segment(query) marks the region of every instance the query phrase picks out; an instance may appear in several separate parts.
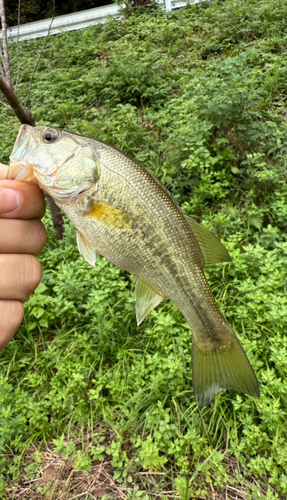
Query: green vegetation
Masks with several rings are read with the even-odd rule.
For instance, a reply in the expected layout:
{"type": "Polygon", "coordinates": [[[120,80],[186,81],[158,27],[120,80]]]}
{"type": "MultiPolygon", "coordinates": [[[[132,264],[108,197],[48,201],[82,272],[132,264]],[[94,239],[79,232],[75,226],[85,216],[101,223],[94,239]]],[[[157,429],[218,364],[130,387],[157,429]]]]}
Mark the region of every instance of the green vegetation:
{"type": "MultiPolygon", "coordinates": [[[[154,172],[172,193],[184,210],[220,237],[232,256],[234,262],[208,268],[206,272],[216,298],[229,323],[238,335],[261,383],[261,399],[231,393],[221,393],[213,404],[200,411],[194,401],[191,377],[191,334],[186,322],[174,305],[166,301],[150,314],[140,327],[136,327],[132,278],[101,258],[93,270],[77,252],[74,228],[67,222],[64,241],[56,242],[49,216],[44,217],[50,239],[40,258],[44,270],[42,283],[26,304],[25,319],[14,340],[0,355],[0,495],[10,499],[11,485],[20,481],[20,474],[28,480],[34,479],[43,467],[46,447],[89,475],[99,461],[110,461],[114,483],[123,489],[125,496],[110,492],[104,498],[148,499],[156,498],[205,499],[234,497],[233,492],[238,490],[238,498],[274,500],[287,497],[287,392],[286,388],[287,364],[286,316],[287,230],[286,147],[287,141],[287,54],[286,49],[287,3],[281,0],[226,0],[192,6],[169,14],[152,7],[96,27],[50,38],[36,74],[29,102],[39,124],[49,124],[99,139],[119,148],[154,172]]],[[[24,41],[20,46],[21,69],[20,96],[25,97],[41,41],[24,41]]],[[[0,122],[2,162],[7,160],[18,128],[15,118],[2,108],[0,122]]],[[[39,487],[33,498],[73,498],[77,493],[52,493],[48,483],[39,487]]],[[[12,45],[12,58],[16,67],[16,50],[12,45]]]]}

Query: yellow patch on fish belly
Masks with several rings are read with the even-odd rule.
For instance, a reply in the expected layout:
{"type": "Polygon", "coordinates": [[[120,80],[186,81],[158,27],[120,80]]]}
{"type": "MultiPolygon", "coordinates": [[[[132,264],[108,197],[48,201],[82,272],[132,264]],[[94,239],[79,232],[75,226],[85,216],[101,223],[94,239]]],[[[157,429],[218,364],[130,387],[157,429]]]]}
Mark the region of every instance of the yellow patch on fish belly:
{"type": "Polygon", "coordinates": [[[102,224],[110,227],[116,229],[124,230],[132,228],[132,218],[126,213],[122,210],[116,207],[105,202],[99,201],[93,201],[86,213],[87,216],[93,218],[98,222],[102,224]]]}

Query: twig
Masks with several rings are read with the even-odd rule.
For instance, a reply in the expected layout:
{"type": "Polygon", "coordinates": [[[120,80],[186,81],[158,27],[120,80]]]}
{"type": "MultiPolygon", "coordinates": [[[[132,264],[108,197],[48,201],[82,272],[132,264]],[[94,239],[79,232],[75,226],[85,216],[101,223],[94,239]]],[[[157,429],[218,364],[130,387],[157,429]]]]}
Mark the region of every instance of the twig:
{"type": "Polygon", "coordinates": [[[179,429],[181,429],[181,425],[180,418],[177,405],[175,400],[173,396],[172,398],[175,408],[177,416],[178,423],[179,429]]]}
{"type": "Polygon", "coordinates": [[[182,497],[175,495],[173,491],[164,491],[159,494],[149,492],[150,495],[157,497],[162,497],[162,495],[166,495],[167,497],[179,499],[182,497]]]}
{"type": "Polygon", "coordinates": [[[247,495],[244,491],[244,490],[233,487],[229,485],[228,484],[226,489],[232,490],[232,491],[237,492],[235,493],[245,497],[247,495]]]}
{"type": "Polygon", "coordinates": [[[11,106],[10,106],[4,102],[5,101],[0,100],[0,104],[1,104],[5,107],[11,111],[12,110],[11,106]]]}
{"type": "Polygon", "coordinates": [[[87,491],[84,492],[70,498],[70,500],[75,500],[73,499],[79,498],[87,494],[89,494],[89,492],[87,491]]]}
{"type": "MultiPolygon", "coordinates": [[[[4,138],[7,142],[9,142],[13,145],[14,145],[13,141],[12,141],[4,135],[2,134],[0,134],[0,137],[4,138]]],[[[1,100],[0,102],[1,104],[1,100]]]]}
{"type": "Polygon", "coordinates": [[[20,72],[19,55],[19,37],[20,19],[20,12],[21,0],[19,0],[18,3],[18,25],[17,42],[17,74],[15,87],[15,91],[17,91],[17,87],[19,82],[20,72]]]}
{"type": "Polygon", "coordinates": [[[94,101],[93,103],[88,106],[78,114],[75,118],[76,119],[78,119],[85,111],[89,110],[92,106],[98,102],[98,100],[94,101]]]}
{"type": "Polygon", "coordinates": [[[2,39],[4,55],[4,68],[6,79],[9,85],[12,87],[12,81],[10,67],[8,50],[7,35],[7,29],[5,11],[4,0],[0,0],[0,13],[2,29],[2,39]]]}
{"type": "Polygon", "coordinates": [[[164,475],[167,473],[162,472],[164,473],[158,472],[139,472],[140,475],[164,475]]]}
{"type": "MultiPolygon", "coordinates": [[[[53,9],[52,18],[48,29],[47,36],[46,36],[39,55],[38,59],[34,68],[30,82],[28,91],[24,105],[26,107],[30,94],[33,80],[39,64],[43,52],[46,46],[47,41],[51,30],[52,25],[55,15],[55,0],[52,0],[53,4],[53,9]]],[[[0,0],[0,2],[2,1],[4,0],[0,0]]]]}
{"type": "Polygon", "coordinates": [[[64,222],[62,214],[60,209],[56,204],[51,196],[47,193],[45,193],[45,196],[47,200],[50,211],[52,215],[53,224],[56,234],[58,240],[59,240],[63,239],[64,227],[64,222]]]}
{"type": "Polygon", "coordinates": [[[10,105],[12,110],[22,124],[25,123],[35,126],[35,120],[31,112],[23,107],[23,105],[21,104],[17,95],[10,85],[8,84],[2,76],[0,76],[0,89],[4,95],[7,101],[10,105]]]}
{"type": "Polygon", "coordinates": [[[2,65],[0,62],[0,72],[3,77],[4,78],[5,78],[4,69],[3,71],[4,62],[2,50],[2,48],[0,45],[0,55],[2,63],[2,65]]]}

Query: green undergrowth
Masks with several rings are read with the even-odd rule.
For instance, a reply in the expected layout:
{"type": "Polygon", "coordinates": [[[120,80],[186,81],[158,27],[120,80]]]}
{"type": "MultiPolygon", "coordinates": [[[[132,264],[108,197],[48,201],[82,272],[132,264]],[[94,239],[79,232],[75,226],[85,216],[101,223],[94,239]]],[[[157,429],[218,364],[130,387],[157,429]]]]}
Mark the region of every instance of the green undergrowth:
{"type": "MultiPolygon", "coordinates": [[[[242,487],[248,499],[278,499],[287,497],[286,413],[287,409],[286,275],[287,265],[286,115],[287,65],[286,47],[287,3],[281,1],[227,0],[192,6],[168,14],[153,7],[102,25],[50,38],[42,55],[28,102],[39,124],[49,124],[104,141],[120,149],[150,169],[166,185],[185,212],[203,224],[222,240],[233,259],[232,263],[217,265],[206,269],[207,277],[221,309],[240,339],[260,381],[261,399],[233,393],[221,393],[209,407],[199,411],[192,391],[191,334],[187,323],[174,305],[165,300],[140,326],[136,326],[132,277],[100,258],[95,268],[90,267],[77,252],[73,227],[67,222],[63,242],[56,241],[49,215],[44,219],[48,232],[48,244],[40,256],[43,269],[42,283],[26,303],[24,321],[15,338],[0,356],[0,491],[5,499],[7,485],[17,482],[30,444],[54,440],[55,450],[70,455],[77,469],[89,472],[95,461],[110,457],[116,482],[130,485],[130,498],[148,499],[170,490],[182,500],[211,497],[213,491],[223,491],[228,485],[242,487]],[[113,431],[112,438],[103,445],[99,434],[90,450],[73,449],[73,438],[80,429],[92,429],[99,422],[113,431]],[[133,486],[133,479],[139,470],[162,473],[167,480],[163,487],[133,486]],[[236,467],[228,467],[234,459],[236,467]]],[[[24,99],[42,40],[20,43],[20,69],[19,96],[24,99]]],[[[7,110],[2,109],[0,124],[2,162],[8,159],[18,126],[7,110]]],[[[28,470],[30,480],[36,477],[42,460],[37,456],[28,470]]],[[[11,59],[16,72],[16,50],[11,45],[11,59]]]]}

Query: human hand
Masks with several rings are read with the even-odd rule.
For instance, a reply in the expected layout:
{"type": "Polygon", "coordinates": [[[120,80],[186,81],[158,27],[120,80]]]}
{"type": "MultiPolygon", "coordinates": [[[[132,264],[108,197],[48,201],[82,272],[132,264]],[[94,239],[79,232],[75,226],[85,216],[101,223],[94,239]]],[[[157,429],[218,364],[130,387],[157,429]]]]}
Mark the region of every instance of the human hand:
{"type": "Polygon", "coordinates": [[[46,242],[46,231],[40,219],[45,214],[45,204],[43,192],[36,185],[7,179],[8,166],[0,164],[0,351],[7,345],[14,335],[23,319],[24,311],[23,304],[41,281],[42,271],[40,263],[35,256],[41,251],[46,242]]]}

